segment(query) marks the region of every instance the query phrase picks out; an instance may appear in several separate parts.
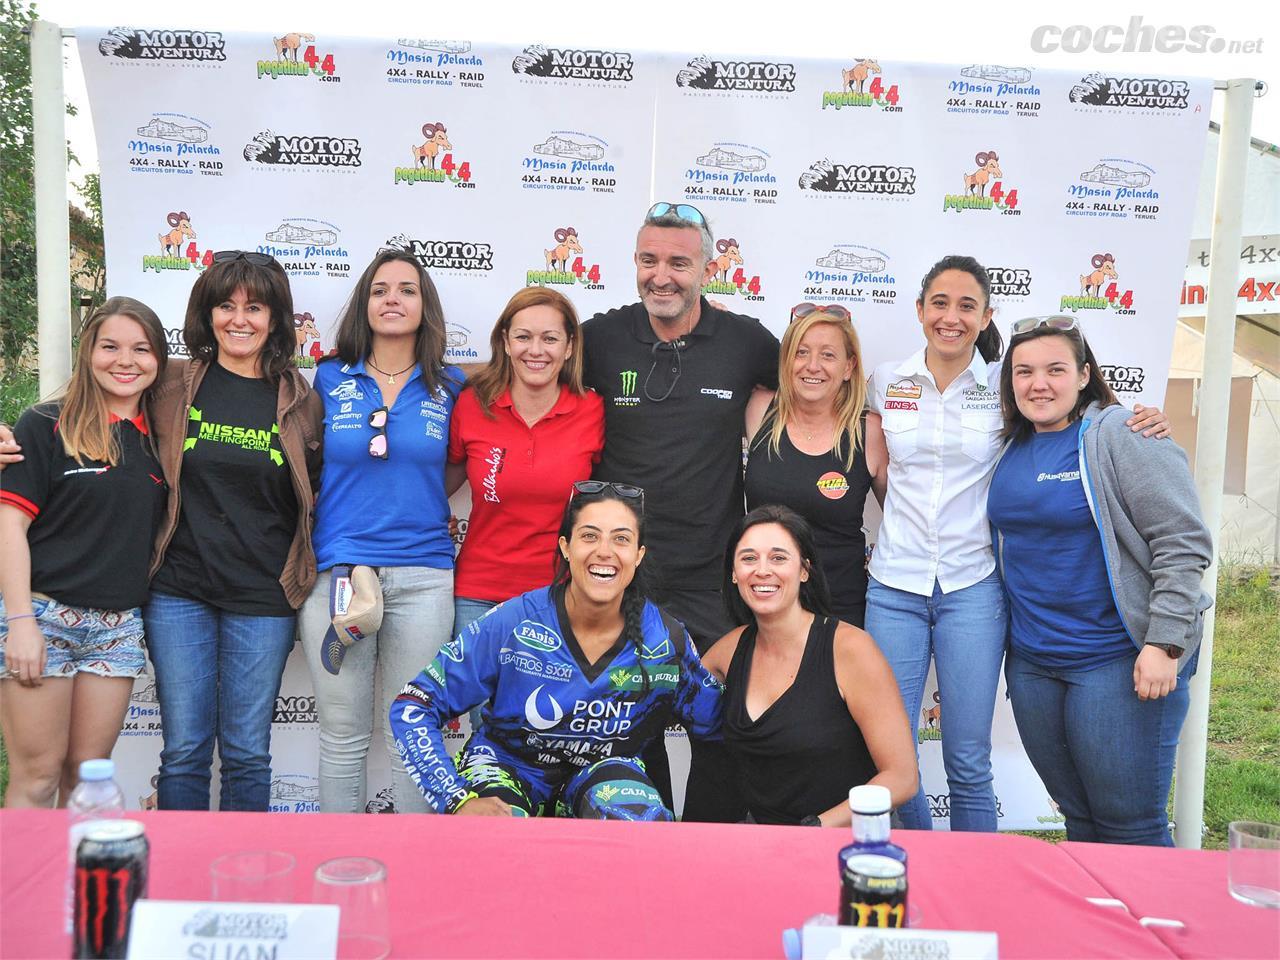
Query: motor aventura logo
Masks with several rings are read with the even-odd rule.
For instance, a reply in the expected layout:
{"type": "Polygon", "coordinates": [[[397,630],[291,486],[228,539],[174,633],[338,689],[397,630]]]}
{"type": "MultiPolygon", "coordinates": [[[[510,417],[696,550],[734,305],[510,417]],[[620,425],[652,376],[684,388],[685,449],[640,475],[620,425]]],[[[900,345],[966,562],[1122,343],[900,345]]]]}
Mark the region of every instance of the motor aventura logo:
{"type": "Polygon", "coordinates": [[[410,147],[414,165],[395,168],[393,183],[410,185],[418,183],[449,183],[458,188],[471,189],[475,187],[470,161],[465,159],[457,160],[452,152],[454,148],[445,123],[437,121],[425,123],[421,129],[423,139],[421,143],[414,142],[410,147]]]}
{"type": "Polygon", "coordinates": [[[472,46],[469,41],[453,41],[401,38],[385,54],[387,82],[399,84],[453,86],[480,88],[484,86],[483,58],[470,52],[472,46]]]}
{"type": "Polygon", "coordinates": [[[165,334],[168,351],[169,358],[189,358],[190,354],[186,346],[182,329],[169,327],[165,329],[165,334]]]}
{"type": "Polygon", "coordinates": [[[608,142],[597,136],[577,131],[552,130],[546,139],[533,145],[522,160],[521,188],[527,190],[550,190],[576,192],[615,193],[617,188],[616,167],[607,157],[608,142]]]}
{"type": "Polygon", "coordinates": [[[148,121],[136,128],[136,134],[127,142],[130,172],[185,176],[199,173],[206,176],[222,176],[223,170],[220,148],[208,142],[211,128],[207,122],[183,114],[154,112],[148,121]]]}
{"type": "Polygon", "coordinates": [[[351,271],[349,251],[340,243],[340,229],[330,222],[306,217],[288,217],[263,234],[263,241],[257,245],[256,252],[275,257],[291,278],[327,276],[333,278],[348,279],[351,271]]]}
{"type": "Polygon", "coordinates": [[[730,93],[787,94],[794,92],[796,71],[794,64],[782,62],[753,60],[721,61],[700,54],[691,59],[676,75],[675,82],[678,87],[690,90],[730,93]]]}
{"type": "Polygon", "coordinates": [[[803,190],[818,193],[853,194],[895,198],[903,198],[916,194],[916,172],[914,167],[878,164],[834,163],[827,158],[812,163],[808,169],[800,175],[798,185],[803,190]]]}
{"type": "Polygon", "coordinates": [[[803,294],[806,298],[819,301],[865,304],[893,304],[896,299],[896,278],[889,268],[890,255],[879,249],[856,244],[839,243],[829,248],[828,252],[816,257],[812,267],[803,274],[803,294]]]}
{"type": "Polygon", "coordinates": [[[973,64],[960,69],[960,78],[951,80],[947,86],[946,109],[948,113],[995,116],[1038,117],[1041,106],[1042,91],[1032,80],[1032,71],[1024,67],[1013,67],[991,64],[973,64]]]}
{"type": "Polygon", "coordinates": [[[272,724],[314,724],[318,722],[316,700],[314,696],[278,695],[275,700],[272,720],[272,724]]]}
{"type": "Polygon", "coordinates": [[[1059,309],[1076,311],[1085,310],[1111,310],[1120,315],[1135,315],[1133,290],[1121,287],[1116,257],[1109,252],[1093,254],[1090,260],[1091,271],[1079,275],[1079,294],[1062,295],[1059,309]]]}
{"type": "Polygon", "coordinates": [[[488,243],[464,240],[411,239],[403,233],[388,239],[386,246],[408,252],[427,270],[489,271],[493,269],[493,246],[488,243]]]}
{"type": "Polygon", "coordinates": [[[1016,267],[992,266],[986,268],[990,279],[992,299],[1019,299],[1028,297],[1031,293],[1032,274],[1029,269],[1016,267]]]}
{"type": "Polygon", "coordinates": [[[1150,186],[1155,173],[1153,168],[1137,161],[1114,157],[1103,157],[1091,166],[1081,171],[1077,181],[1068,186],[1064,212],[1069,217],[1102,217],[1125,220],[1158,220],[1160,192],[1150,186]]]}
{"type": "Polygon", "coordinates": [[[158,254],[142,255],[142,271],[153,270],[158,273],[169,271],[203,270],[214,262],[212,247],[201,251],[197,245],[198,236],[192,224],[192,217],[187,211],[170,211],[164,218],[167,229],[157,234],[155,243],[158,250],[158,254]]]}
{"type": "Polygon", "coordinates": [[[1101,365],[1099,369],[1103,377],[1116,393],[1138,394],[1142,392],[1145,379],[1145,373],[1144,368],[1135,366],[1101,365]]]}
{"type": "Polygon", "coordinates": [[[1125,108],[1133,110],[1183,110],[1189,106],[1190,85],[1185,81],[1156,78],[1114,77],[1095,72],[1087,75],[1071,88],[1068,96],[1069,102],[1086,106],[1125,108]]]}
{"type": "Polygon", "coordinates": [[[332,52],[317,47],[315,34],[295,31],[271,38],[274,54],[271,60],[258,60],[256,66],[258,79],[269,78],[273,80],[290,77],[313,77],[322,82],[341,83],[341,77],[337,75],[336,63],[332,52]]]}
{"type": "Polygon", "coordinates": [[[776,175],[766,172],[771,155],[760,147],[730,142],[714,142],[705,153],[697,156],[693,165],[686,168],[684,194],[687,199],[710,200],[731,203],[775,204],[777,200],[776,175]]]}
{"type": "Polygon", "coordinates": [[[945,195],[943,201],[943,211],[997,211],[1004,216],[1020,216],[1023,210],[1019,209],[1018,187],[1008,187],[1002,179],[1005,175],[997,150],[981,150],[975,154],[972,166],[967,168],[962,176],[963,192],[945,195]]]}
{"type": "Polygon", "coordinates": [[[587,290],[604,290],[604,285],[599,264],[595,263],[588,265],[583,247],[576,228],[572,226],[557,227],[552,233],[553,245],[542,250],[544,265],[543,269],[531,269],[526,272],[526,286],[570,286],[581,284],[587,290]]]}
{"type": "Polygon", "coordinates": [[[824,91],[822,95],[822,109],[832,108],[837,111],[847,107],[862,108],[879,108],[882,112],[901,113],[899,85],[895,82],[886,84],[879,61],[872,58],[855,58],[851,65],[840,70],[840,89],[824,91]]]}
{"type": "Polygon", "coordinates": [[[759,274],[748,276],[744,266],[744,260],[741,250],[741,245],[736,238],[720,238],[715,245],[717,256],[712,260],[713,278],[702,287],[703,295],[714,297],[739,296],[748,301],[764,301],[759,274]]]}
{"type": "Polygon", "coordinates": [[[205,63],[226,61],[224,36],[219,32],[164,28],[148,30],[115,27],[99,40],[98,49],[102,56],[126,60],[143,61],[184,61],[205,63]]]}
{"type": "Polygon", "coordinates": [[[634,57],[628,52],[588,49],[573,49],[552,47],[536,44],[525,47],[512,61],[512,72],[523,76],[558,80],[591,81],[614,83],[627,83],[633,80],[634,57]]]}
{"type": "Polygon", "coordinates": [[[361,166],[361,146],[357,138],[323,135],[276,134],[269,130],[258,133],[245,147],[243,153],[244,159],[252,164],[286,167],[328,167],[353,168],[361,166]]]}

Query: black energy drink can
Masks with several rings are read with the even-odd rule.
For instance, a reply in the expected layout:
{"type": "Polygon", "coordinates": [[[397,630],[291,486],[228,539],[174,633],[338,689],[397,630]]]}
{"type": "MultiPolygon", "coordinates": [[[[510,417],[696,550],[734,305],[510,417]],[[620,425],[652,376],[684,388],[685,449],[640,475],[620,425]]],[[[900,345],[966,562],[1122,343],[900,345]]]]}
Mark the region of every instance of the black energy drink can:
{"type": "Polygon", "coordinates": [[[842,877],[842,886],[838,920],[841,925],[863,927],[902,928],[906,926],[907,904],[907,882],[904,864],[892,858],[880,855],[866,854],[848,857],[842,877]]]}
{"type": "Polygon", "coordinates": [[[149,871],[149,846],[142,823],[132,820],[103,820],[91,824],[77,848],[74,884],[74,958],[126,958],[132,906],[138,899],[146,897],[149,871]]]}

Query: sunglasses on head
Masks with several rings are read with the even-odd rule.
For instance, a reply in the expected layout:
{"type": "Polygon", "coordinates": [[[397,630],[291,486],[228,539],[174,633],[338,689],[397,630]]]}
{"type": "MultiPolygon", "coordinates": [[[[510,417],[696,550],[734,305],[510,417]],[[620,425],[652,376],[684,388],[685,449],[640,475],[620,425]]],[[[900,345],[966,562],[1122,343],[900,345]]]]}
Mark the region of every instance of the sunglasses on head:
{"type": "Polygon", "coordinates": [[[1066,315],[1051,315],[1047,316],[1024,318],[1014,322],[1011,326],[1012,335],[1024,334],[1043,326],[1055,330],[1064,332],[1079,329],[1079,323],[1075,317],[1066,315]]]}
{"type": "Polygon", "coordinates": [[[674,204],[666,202],[658,202],[653,205],[646,214],[645,220],[649,221],[657,219],[671,213],[680,219],[697,226],[705,228],[708,226],[705,216],[694,206],[682,203],[674,204]]]}
{"type": "Polygon", "coordinates": [[[644,491],[641,487],[629,484],[595,480],[583,480],[572,483],[570,501],[580,495],[597,495],[609,489],[624,500],[634,500],[643,505],[644,491]]]}
{"type": "Polygon", "coordinates": [[[370,412],[368,416],[368,423],[371,428],[376,431],[375,435],[369,439],[368,450],[371,457],[388,460],[389,452],[387,431],[388,409],[385,405],[370,412]]]}
{"type": "Polygon", "coordinates": [[[250,251],[238,250],[225,250],[213,252],[213,264],[225,263],[243,259],[252,265],[265,266],[276,262],[274,257],[269,255],[250,251]]]}
{"type": "Polygon", "coordinates": [[[817,312],[821,312],[843,321],[852,321],[852,316],[846,308],[838,304],[821,305],[810,302],[803,302],[792,308],[789,322],[794,322],[817,312]]]}

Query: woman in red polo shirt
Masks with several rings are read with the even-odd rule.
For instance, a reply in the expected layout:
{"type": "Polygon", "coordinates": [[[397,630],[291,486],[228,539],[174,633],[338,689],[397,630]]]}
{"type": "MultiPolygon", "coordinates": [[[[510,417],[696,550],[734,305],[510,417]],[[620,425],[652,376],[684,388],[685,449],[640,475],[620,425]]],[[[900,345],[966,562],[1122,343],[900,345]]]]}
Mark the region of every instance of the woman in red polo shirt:
{"type": "Polygon", "coordinates": [[[451,417],[447,480],[450,494],[468,480],[473,497],[466,537],[456,562],[454,635],[498,603],[545,584],[554,570],[558,526],[573,482],[589,478],[603,446],[603,402],[597,394],[583,387],[579,324],[573,304],[557,291],[531,286],[517,292],[502,311],[491,334],[491,359],[461,394],[451,417]]]}

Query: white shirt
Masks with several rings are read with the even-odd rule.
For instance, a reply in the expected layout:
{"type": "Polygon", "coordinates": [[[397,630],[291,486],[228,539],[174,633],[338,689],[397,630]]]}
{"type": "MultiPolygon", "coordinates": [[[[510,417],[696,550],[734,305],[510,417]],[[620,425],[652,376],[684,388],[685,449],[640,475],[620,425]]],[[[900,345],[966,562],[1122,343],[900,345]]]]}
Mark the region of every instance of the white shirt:
{"type": "Polygon", "coordinates": [[[945,594],[973,585],[991,574],[995,567],[987,513],[987,495],[1002,422],[999,386],[1000,361],[988,364],[976,350],[969,366],[940,394],[926,363],[923,349],[905,361],[880,364],[874,371],[869,389],[871,410],[880,414],[890,459],[883,520],[871,559],[870,574],[887,586],[926,597],[933,595],[935,579],[945,594]]]}

